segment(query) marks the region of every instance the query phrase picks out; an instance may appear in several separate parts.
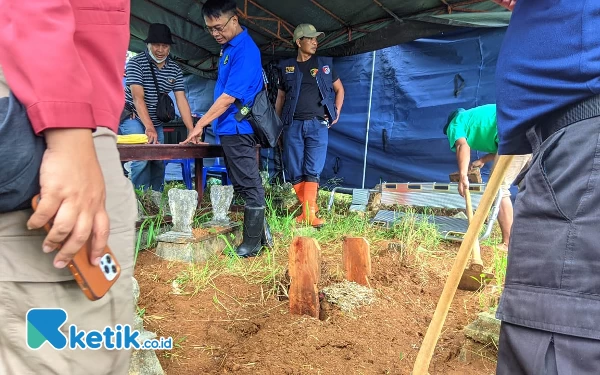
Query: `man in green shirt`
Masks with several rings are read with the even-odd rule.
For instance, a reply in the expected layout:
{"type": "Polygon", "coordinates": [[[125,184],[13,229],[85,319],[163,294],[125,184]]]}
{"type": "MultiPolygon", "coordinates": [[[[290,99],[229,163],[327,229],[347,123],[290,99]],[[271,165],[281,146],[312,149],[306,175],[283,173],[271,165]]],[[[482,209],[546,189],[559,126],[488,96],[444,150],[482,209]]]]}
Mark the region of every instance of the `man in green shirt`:
{"type": "MultiPolygon", "coordinates": [[[[498,146],[498,137],[496,117],[496,104],[487,104],[467,110],[461,108],[451,113],[444,128],[444,133],[448,138],[451,150],[456,153],[460,177],[460,181],[458,186],[459,194],[464,197],[465,190],[469,189],[468,171],[473,168],[480,168],[490,161],[496,162],[498,146]],[[471,149],[488,154],[470,164],[471,149]]],[[[516,155],[507,172],[500,188],[502,198],[498,215],[498,220],[502,235],[502,243],[499,248],[506,251],[508,247],[513,218],[513,209],[509,189],[519,173],[523,170],[531,158],[531,154],[527,155],[516,155]]]]}

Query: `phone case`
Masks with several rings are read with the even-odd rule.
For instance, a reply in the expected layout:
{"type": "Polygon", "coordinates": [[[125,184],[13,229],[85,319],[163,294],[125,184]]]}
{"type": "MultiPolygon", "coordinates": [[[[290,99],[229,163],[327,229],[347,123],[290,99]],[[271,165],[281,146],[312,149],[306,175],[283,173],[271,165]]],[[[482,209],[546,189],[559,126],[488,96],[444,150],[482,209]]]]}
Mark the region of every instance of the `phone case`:
{"type": "MultiPolygon", "coordinates": [[[[68,266],[80,288],[89,300],[94,301],[103,297],[117,280],[120,275],[121,268],[116,258],[108,246],[106,246],[98,266],[95,266],[90,263],[88,254],[90,250],[91,240],[89,238],[82,248],[77,252],[68,266]]],[[[32,206],[35,212],[40,198],[37,194],[32,200],[32,206]]],[[[46,232],[50,231],[53,220],[44,226],[46,232]]]]}

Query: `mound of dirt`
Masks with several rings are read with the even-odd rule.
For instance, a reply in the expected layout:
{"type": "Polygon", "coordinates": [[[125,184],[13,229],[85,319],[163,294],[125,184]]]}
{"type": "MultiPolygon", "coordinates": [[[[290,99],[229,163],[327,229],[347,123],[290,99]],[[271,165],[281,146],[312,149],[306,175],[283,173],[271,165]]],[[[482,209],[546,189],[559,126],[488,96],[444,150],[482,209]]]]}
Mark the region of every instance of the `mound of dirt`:
{"type": "MultiPolygon", "coordinates": [[[[264,294],[264,288],[236,277],[221,275],[212,280],[214,284],[195,294],[172,294],[172,282],[179,272],[187,268],[187,264],[163,261],[148,250],[139,255],[136,275],[141,291],[139,305],[144,311],[145,328],[162,336],[173,336],[175,349],[157,353],[166,374],[253,374],[409,374],[434,311],[448,270],[454,259],[441,259],[425,268],[399,262],[396,253],[383,250],[372,258],[371,292],[331,279],[321,289],[328,302],[322,305],[327,311],[325,320],[289,314],[288,301],[264,294]],[[349,315],[334,303],[353,308],[349,315]],[[343,300],[353,294],[355,301],[348,303],[343,300]]],[[[452,305],[430,367],[430,374],[493,374],[495,370],[495,350],[469,347],[467,356],[463,347],[466,341],[463,329],[480,312],[478,295],[458,290],[452,305]]],[[[337,256],[323,258],[323,269],[334,270],[342,258],[337,256]]]]}

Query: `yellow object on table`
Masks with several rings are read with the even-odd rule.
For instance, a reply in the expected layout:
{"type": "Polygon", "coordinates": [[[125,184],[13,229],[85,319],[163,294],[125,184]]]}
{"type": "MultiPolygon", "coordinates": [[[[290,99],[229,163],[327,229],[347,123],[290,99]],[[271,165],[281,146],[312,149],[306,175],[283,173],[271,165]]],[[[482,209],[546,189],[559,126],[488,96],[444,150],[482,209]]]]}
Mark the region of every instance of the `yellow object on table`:
{"type": "Polygon", "coordinates": [[[117,144],[147,144],[148,142],[148,136],[145,134],[131,134],[129,135],[117,135],[117,144]]]}

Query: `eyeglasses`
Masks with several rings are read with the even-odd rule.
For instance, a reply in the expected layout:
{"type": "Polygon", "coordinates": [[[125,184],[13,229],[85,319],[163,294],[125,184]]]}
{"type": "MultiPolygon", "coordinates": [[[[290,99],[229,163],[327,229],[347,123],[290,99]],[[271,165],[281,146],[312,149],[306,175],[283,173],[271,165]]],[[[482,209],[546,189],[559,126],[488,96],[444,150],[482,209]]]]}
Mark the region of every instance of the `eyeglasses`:
{"type": "Polygon", "coordinates": [[[210,34],[212,35],[214,32],[221,33],[222,33],[230,21],[234,16],[231,16],[223,26],[215,26],[213,27],[205,26],[205,30],[210,34]]]}

